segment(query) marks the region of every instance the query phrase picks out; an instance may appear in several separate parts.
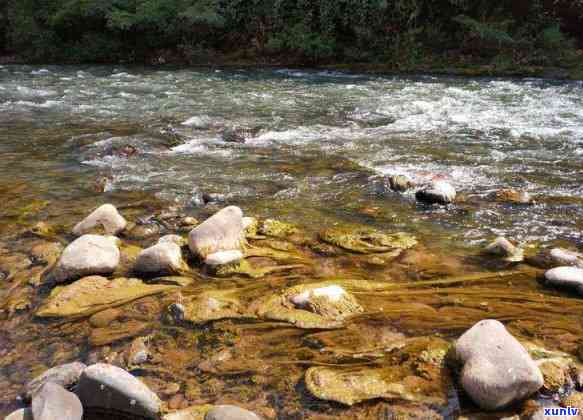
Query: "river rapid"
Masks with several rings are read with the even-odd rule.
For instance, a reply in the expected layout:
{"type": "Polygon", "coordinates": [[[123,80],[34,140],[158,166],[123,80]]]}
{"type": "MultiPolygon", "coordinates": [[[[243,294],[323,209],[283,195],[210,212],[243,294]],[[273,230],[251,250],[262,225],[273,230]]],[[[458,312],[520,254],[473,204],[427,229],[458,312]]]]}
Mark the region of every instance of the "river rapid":
{"type": "MultiPolygon", "coordinates": [[[[523,245],[528,254],[554,245],[583,252],[583,82],[533,79],[363,75],[320,70],[143,68],[104,66],[9,66],[0,66],[0,262],[3,317],[0,335],[0,388],[9,390],[0,398],[0,415],[17,407],[22,385],[49,366],[75,360],[114,360],[130,341],[121,339],[99,347],[87,339],[93,329],[85,320],[55,322],[36,319],[33,314],[51,290],[46,284],[18,283],[18,274],[29,276],[44,268],[28,252],[40,239],[68,243],[70,228],[100,204],[114,203],[129,220],[142,220],[169,209],[202,220],[226,205],[239,205],[248,216],[276,219],[296,225],[306,236],[317,235],[323,228],[349,225],[414,235],[421,246],[385,266],[359,256],[318,254],[302,242],[290,240],[303,256],[317,262],[309,269],[254,280],[237,276],[222,280],[200,279],[203,289],[236,289],[248,299],[300,281],[345,277],[391,282],[404,286],[388,298],[395,306],[391,312],[380,308],[380,296],[361,291],[368,313],[349,327],[345,336],[278,326],[276,322],[223,320],[201,326],[169,327],[163,318],[168,296],[133,302],[134,318],[147,324],[154,358],[166,355],[168,367],[153,362],[140,373],[165,401],[177,399],[176,407],[233,401],[256,410],[267,419],[387,418],[405,412],[422,414],[414,418],[453,417],[480,411],[462,396],[438,407],[410,401],[392,404],[390,398],[374,399],[351,407],[317,399],[307,391],[301,378],[308,366],[372,363],[374,350],[357,332],[361,331],[383,344],[406,337],[452,340],[478,320],[491,317],[509,322],[511,331],[533,345],[569,357],[576,355],[583,317],[577,296],[541,286],[537,269],[483,255],[482,249],[499,235],[523,245]],[[458,192],[458,202],[445,207],[416,203],[414,190],[399,194],[390,190],[387,179],[392,175],[405,175],[420,185],[436,177],[450,182],[458,192]],[[437,286],[432,281],[479,273],[502,272],[519,271],[516,278],[467,284],[463,281],[437,286]],[[527,205],[491,199],[497,190],[510,188],[528,192],[535,202],[527,205]],[[221,133],[227,128],[241,129],[245,143],[224,142],[221,133]],[[260,281],[264,288],[252,289],[251,283],[260,281]],[[176,383],[178,392],[163,391],[176,383]]],[[[192,297],[200,290],[188,286],[182,294],[192,297]]],[[[148,240],[135,241],[133,245],[148,246],[148,240]]]]}

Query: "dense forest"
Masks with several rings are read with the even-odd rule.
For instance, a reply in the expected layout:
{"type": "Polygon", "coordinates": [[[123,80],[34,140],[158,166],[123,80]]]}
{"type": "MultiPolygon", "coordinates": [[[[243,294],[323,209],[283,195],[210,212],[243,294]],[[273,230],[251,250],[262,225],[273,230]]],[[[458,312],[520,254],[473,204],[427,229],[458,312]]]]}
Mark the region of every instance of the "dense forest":
{"type": "Polygon", "coordinates": [[[29,62],[67,62],[208,63],[224,61],[282,64],[379,63],[405,68],[454,56],[458,60],[500,66],[568,66],[583,59],[578,48],[583,47],[583,0],[219,0],[4,0],[0,6],[0,48],[4,56],[12,55],[29,62]]]}

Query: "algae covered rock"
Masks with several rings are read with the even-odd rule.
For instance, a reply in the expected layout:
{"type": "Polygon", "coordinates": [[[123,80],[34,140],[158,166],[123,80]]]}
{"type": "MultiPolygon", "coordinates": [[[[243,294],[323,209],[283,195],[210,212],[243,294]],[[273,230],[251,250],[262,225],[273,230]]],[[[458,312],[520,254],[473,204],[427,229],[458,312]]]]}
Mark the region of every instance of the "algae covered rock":
{"type": "Polygon", "coordinates": [[[118,239],[114,237],[107,237],[96,235],[84,235],[74,241],[66,247],[53,270],[50,274],[50,279],[58,283],[76,279],[84,276],[95,275],[108,275],[114,272],[120,261],[120,252],[117,245],[118,239]]]}
{"type": "Polygon", "coordinates": [[[115,206],[108,204],[104,204],[95,210],[82,221],[77,224],[73,229],[73,233],[77,236],[79,236],[90,233],[96,233],[108,235],[115,235],[124,230],[128,222],[120,215],[115,206]]]}
{"type": "Polygon", "coordinates": [[[460,381],[465,391],[477,405],[486,410],[497,410],[528,397],[540,389],[543,385],[543,377],[539,369],[523,346],[507,331],[503,324],[495,320],[483,320],[476,324],[462,335],[455,344],[455,357],[463,366],[461,373],[460,381]]]}
{"type": "Polygon", "coordinates": [[[106,309],[123,305],[139,298],[164,292],[175,288],[175,286],[167,285],[147,285],[138,279],[118,278],[111,281],[103,277],[97,276],[83,278],[70,285],[60,288],[55,288],[47,300],[36,313],[37,317],[55,317],[74,318],[88,316],[106,309]]]}
{"type": "Polygon", "coordinates": [[[366,227],[336,227],[324,230],[319,235],[320,239],[324,242],[352,252],[365,254],[380,253],[384,253],[400,249],[402,250],[411,248],[417,244],[417,240],[412,236],[402,232],[388,234],[366,227]]]}
{"type": "Polygon", "coordinates": [[[203,292],[189,302],[171,304],[168,309],[172,318],[181,321],[186,321],[198,324],[221,319],[230,318],[254,317],[248,314],[243,304],[239,298],[237,290],[226,290],[222,291],[218,290],[216,291],[209,291],[203,292]]]}
{"type": "Polygon", "coordinates": [[[453,385],[448,371],[444,366],[444,359],[450,345],[442,339],[421,337],[412,339],[401,348],[394,350],[390,353],[369,366],[311,367],[305,374],[306,385],[311,394],[320,399],[334,401],[350,406],[360,402],[379,398],[391,400],[404,400],[445,407],[449,403],[448,398],[453,385]]]}
{"type": "Polygon", "coordinates": [[[158,419],[161,408],[161,400],[146,385],[125,370],[112,365],[100,363],[89,366],[83,373],[80,379],[77,392],[84,408],[89,410],[93,409],[102,412],[109,412],[113,414],[117,412],[148,419],[158,419]]]}
{"type": "Polygon", "coordinates": [[[339,286],[328,282],[305,285],[300,285],[282,290],[254,304],[257,315],[261,318],[288,322],[299,328],[320,328],[325,329],[341,327],[346,318],[363,312],[363,308],[352,295],[339,286]]]}
{"type": "Polygon", "coordinates": [[[191,231],[189,235],[189,246],[192,253],[204,259],[209,255],[220,251],[241,250],[244,246],[243,214],[240,208],[234,206],[230,206],[221,210],[191,231]]]}
{"type": "Polygon", "coordinates": [[[272,219],[266,219],[259,225],[258,232],[263,235],[280,238],[285,238],[299,232],[299,229],[295,226],[289,223],[284,222],[272,219]]]}

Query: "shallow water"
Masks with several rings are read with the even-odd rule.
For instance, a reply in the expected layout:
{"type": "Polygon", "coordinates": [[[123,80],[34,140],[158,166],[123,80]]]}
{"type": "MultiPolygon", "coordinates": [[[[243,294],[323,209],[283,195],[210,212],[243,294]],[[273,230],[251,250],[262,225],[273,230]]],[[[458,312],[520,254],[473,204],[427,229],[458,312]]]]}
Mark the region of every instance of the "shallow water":
{"type": "MultiPolygon", "coordinates": [[[[150,323],[156,356],[168,361],[168,366],[145,369],[150,385],[177,381],[188,403],[240,402],[265,409],[264,416],[276,418],[389,418],[383,402],[364,403],[351,409],[309,397],[300,379],[307,365],[319,363],[339,364],[369,361],[369,356],[347,357],[345,353],[370,349],[357,331],[368,331],[383,343],[395,335],[454,337],[480,319],[494,317],[511,323],[512,332],[553,350],[575,353],[583,317],[575,297],[540,287],[531,268],[517,267],[523,273],[510,281],[417,285],[409,283],[510,268],[477,255],[484,244],[499,234],[535,246],[558,244],[574,249],[583,248],[583,83],[530,79],[475,79],[448,77],[382,77],[321,71],[271,70],[0,66],[0,251],[24,257],[36,239],[20,234],[40,220],[59,226],[51,239],[68,240],[67,229],[100,203],[114,202],[130,220],[175,205],[184,213],[203,218],[224,205],[236,204],[249,215],[278,218],[297,224],[311,234],[327,226],[348,222],[415,234],[422,248],[388,267],[377,267],[353,255],[319,261],[308,269],[289,275],[271,275],[249,294],[256,297],[307,279],[345,277],[399,283],[401,288],[385,295],[360,292],[372,312],[351,324],[345,337],[302,331],[275,323],[252,321],[220,321],[200,329],[168,327],[155,316],[168,298],[148,298],[128,306],[128,318],[150,323]],[[397,194],[378,187],[384,175],[405,174],[420,183],[436,175],[450,180],[462,197],[461,203],[443,208],[416,205],[413,193],[397,194]],[[493,203],[486,198],[495,190],[510,187],[526,190],[537,199],[533,206],[493,203]],[[223,127],[245,127],[249,132],[246,144],[225,143],[220,138],[223,127]],[[223,194],[223,202],[204,208],[193,201],[201,191],[223,194]],[[210,366],[200,364],[227,348],[228,359],[210,366]],[[136,154],[119,153],[126,146],[134,146],[136,154]],[[206,122],[202,128],[191,126],[196,119],[206,122]]],[[[48,366],[89,356],[96,348],[86,341],[91,328],[86,322],[46,324],[32,318],[32,312],[25,310],[19,316],[6,318],[0,340],[0,385],[10,389],[0,403],[0,414],[15,406],[14,397],[26,381],[48,366]]],[[[249,279],[203,281],[204,288],[238,288],[249,284],[249,279]]],[[[24,293],[34,310],[49,291],[27,287],[24,293]]],[[[11,299],[11,285],[5,286],[2,299],[11,299]]],[[[197,287],[184,294],[197,295],[197,287]]]]}

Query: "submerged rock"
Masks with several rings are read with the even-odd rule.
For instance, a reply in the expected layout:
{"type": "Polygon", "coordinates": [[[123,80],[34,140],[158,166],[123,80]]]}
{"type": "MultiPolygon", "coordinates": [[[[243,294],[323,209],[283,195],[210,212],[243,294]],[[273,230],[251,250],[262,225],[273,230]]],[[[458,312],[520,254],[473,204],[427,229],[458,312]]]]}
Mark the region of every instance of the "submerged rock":
{"type": "Polygon", "coordinates": [[[494,192],[494,197],[495,201],[504,203],[517,204],[529,204],[533,203],[533,199],[528,192],[522,190],[508,189],[502,189],[494,192]]]}
{"type": "Polygon", "coordinates": [[[204,259],[209,255],[221,251],[240,250],[244,247],[243,214],[240,208],[234,206],[230,206],[221,210],[191,231],[189,235],[189,246],[192,253],[204,259]]]}
{"type": "Polygon", "coordinates": [[[299,229],[295,226],[289,223],[284,222],[272,219],[266,219],[260,224],[258,228],[258,232],[263,235],[280,238],[285,238],[289,236],[299,232],[299,229]]]}
{"type": "Polygon", "coordinates": [[[205,115],[202,115],[198,116],[194,116],[181,123],[181,125],[191,127],[197,129],[206,129],[212,126],[213,122],[211,118],[209,116],[205,115]]]}
{"type": "Polygon", "coordinates": [[[26,385],[25,399],[30,400],[37,391],[46,383],[54,383],[66,388],[68,388],[77,383],[83,371],[87,367],[84,363],[78,362],[74,362],[51,368],[35,378],[26,385]]]}
{"type": "Polygon", "coordinates": [[[153,221],[149,221],[145,223],[139,223],[132,227],[129,231],[125,237],[130,239],[139,241],[151,238],[156,236],[160,234],[161,228],[159,224],[153,221]]]}
{"type": "Polygon", "coordinates": [[[111,281],[103,277],[92,276],[81,279],[70,285],[60,288],[55,288],[47,300],[35,314],[39,317],[58,317],[73,318],[91,315],[109,308],[116,307],[140,298],[170,290],[175,289],[173,285],[147,285],[138,279],[118,278],[111,281]]]}
{"type": "Polygon", "coordinates": [[[148,324],[137,320],[130,320],[128,321],[117,325],[93,329],[89,337],[89,343],[93,346],[102,346],[110,344],[117,341],[122,340],[140,335],[146,332],[150,328],[148,324]]]}
{"type": "Polygon", "coordinates": [[[221,139],[226,142],[235,143],[245,143],[246,141],[245,134],[242,129],[236,128],[225,128],[221,134],[221,139]]]}
{"type": "Polygon", "coordinates": [[[183,260],[180,246],[173,242],[167,241],[162,241],[155,245],[144,250],[138,255],[134,269],[136,272],[148,275],[170,275],[178,273],[186,268],[186,264],[183,260]]]}
{"type": "Polygon", "coordinates": [[[323,329],[336,328],[342,326],[345,319],[350,316],[364,312],[362,307],[353,296],[337,285],[326,282],[307,285],[300,285],[282,290],[254,304],[254,309],[257,315],[261,318],[288,322],[299,328],[319,328],[323,329]]]}
{"type": "Polygon", "coordinates": [[[116,308],[112,308],[99,312],[95,313],[89,318],[89,322],[92,327],[97,328],[101,328],[106,327],[119,318],[123,315],[123,310],[116,308]]]}
{"type": "Polygon", "coordinates": [[[95,210],[82,221],[77,224],[73,229],[73,233],[77,236],[81,236],[90,233],[102,233],[106,235],[115,235],[124,230],[128,222],[120,215],[115,206],[108,204],[104,204],[95,210]]]}
{"type": "Polygon", "coordinates": [[[254,238],[258,236],[259,223],[257,219],[253,217],[243,217],[242,221],[244,230],[245,237],[250,238],[254,238]]]}
{"type": "Polygon", "coordinates": [[[83,408],[79,399],[75,394],[66,390],[61,386],[52,382],[48,382],[41,387],[35,394],[32,401],[32,410],[34,420],[54,420],[58,419],[67,420],[81,420],[83,416],[83,408]]]}
{"type": "Polygon", "coordinates": [[[463,366],[461,373],[460,381],[465,391],[477,405],[486,410],[497,410],[528,397],[540,389],[543,385],[543,377],[539,369],[523,346],[512,336],[500,322],[493,320],[483,320],[476,324],[462,335],[455,344],[455,357],[463,366]]]}
{"type": "Polygon", "coordinates": [[[209,410],[205,415],[204,420],[261,420],[259,416],[252,412],[232,405],[218,405],[209,410]]]}
{"type": "Polygon", "coordinates": [[[568,266],[563,267],[559,267],[551,269],[545,272],[544,276],[546,281],[545,284],[549,284],[553,286],[567,288],[577,292],[583,295],[583,268],[568,266]]]}
{"type": "Polygon", "coordinates": [[[394,351],[391,357],[386,357],[369,366],[325,367],[312,367],[306,372],[305,377],[306,386],[311,394],[320,399],[338,402],[349,406],[365,401],[381,398],[391,400],[404,400],[446,408],[450,402],[453,386],[448,370],[444,365],[444,359],[449,348],[449,344],[441,339],[421,337],[409,340],[404,346],[394,351]]]}
{"type": "Polygon", "coordinates": [[[510,241],[503,237],[498,237],[491,243],[485,248],[485,251],[490,254],[498,256],[509,262],[518,262],[523,261],[524,257],[524,253],[523,249],[514,245],[510,241]]]}
{"type": "Polygon", "coordinates": [[[158,240],[158,244],[167,243],[172,243],[177,245],[180,247],[186,245],[187,243],[186,239],[178,235],[172,234],[168,235],[166,235],[162,237],[158,240]]]}
{"type": "Polygon", "coordinates": [[[123,369],[112,365],[100,363],[90,366],[84,371],[80,379],[77,392],[81,401],[86,409],[96,409],[103,411],[121,412],[133,416],[139,416],[151,419],[158,419],[161,407],[161,400],[145,384],[123,369]]]}
{"type": "Polygon", "coordinates": [[[348,227],[346,228],[332,228],[325,230],[319,234],[320,239],[327,243],[344,249],[348,251],[365,254],[389,252],[398,249],[402,250],[411,248],[417,244],[417,240],[412,236],[402,232],[387,234],[365,227],[348,227]]]}
{"type": "Polygon", "coordinates": [[[117,245],[118,239],[114,237],[107,237],[95,235],[84,235],[74,241],[66,247],[50,275],[50,279],[58,283],[60,283],[86,276],[99,274],[102,275],[108,275],[113,273],[117,267],[120,261],[120,252],[117,245]]]}
{"type": "Polygon", "coordinates": [[[417,192],[415,196],[417,200],[423,203],[430,204],[449,204],[454,202],[456,197],[456,190],[452,185],[445,181],[440,180],[434,182],[428,187],[417,192]]]}

